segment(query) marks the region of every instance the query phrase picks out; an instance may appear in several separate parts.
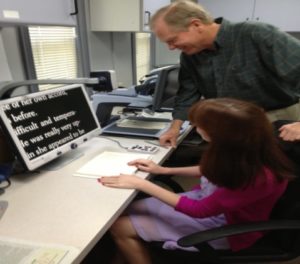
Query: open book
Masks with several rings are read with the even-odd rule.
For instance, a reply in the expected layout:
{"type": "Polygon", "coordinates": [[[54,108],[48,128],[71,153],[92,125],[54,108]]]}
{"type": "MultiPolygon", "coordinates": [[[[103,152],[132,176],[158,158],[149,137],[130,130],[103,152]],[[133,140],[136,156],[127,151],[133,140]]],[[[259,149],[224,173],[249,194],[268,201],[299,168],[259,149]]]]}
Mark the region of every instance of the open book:
{"type": "Polygon", "coordinates": [[[77,176],[93,178],[98,178],[102,176],[113,176],[121,174],[119,173],[129,174],[133,174],[138,169],[134,166],[129,166],[127,163],[130,161],[137,159],[148,159],[152,156],[148,154],[134,153],[113,152],[105,151],[95,157],[80,168],[72,175],[77,176]]]}

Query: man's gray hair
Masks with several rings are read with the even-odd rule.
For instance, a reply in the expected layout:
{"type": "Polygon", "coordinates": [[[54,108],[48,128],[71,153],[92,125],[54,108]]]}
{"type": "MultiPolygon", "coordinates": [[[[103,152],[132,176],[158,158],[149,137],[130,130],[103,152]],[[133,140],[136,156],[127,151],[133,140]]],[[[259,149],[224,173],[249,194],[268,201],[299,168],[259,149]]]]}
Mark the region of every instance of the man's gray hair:
{"type": "Polygon", "coordinates": [[[161,8],[152,16],[150,24],[151,29],[153,29],[157,20],[160,18],[162,18],[166,24],[174,29],[174,30],[179,31],[183,30],[184,31],[187,29],[192,19],[199,19],[204,24],[212,24],[214,21],[211,15],[200,5],[189,0],[185,0],[181,1],[177,1],[170,4],[161,8]]]}

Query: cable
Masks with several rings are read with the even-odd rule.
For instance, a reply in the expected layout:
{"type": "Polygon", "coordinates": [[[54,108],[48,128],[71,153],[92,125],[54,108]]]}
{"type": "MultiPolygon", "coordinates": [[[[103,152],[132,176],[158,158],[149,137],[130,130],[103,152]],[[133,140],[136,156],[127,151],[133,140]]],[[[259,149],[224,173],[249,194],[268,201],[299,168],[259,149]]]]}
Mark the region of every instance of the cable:
{"type": "Polygon", "coordinates": [[[0,188],[2,192],[0,193],[4,193],[4,189],[8,188],[11,184],[9,177],[11,175],[12,169],[12,164],[1,164],[0,167],[0,188]],[[3,184],[2,186],[2,182],[5,182],[4,186],[3,184]]]}
{"type": "Polygon", "coordinates": [[[5,177],[4,175],[0,175],[1,176],[0,181],[0,185],[2,185],[2,182],[6,182],[7,183],[3,186],[0,186],[0,195],[4,193],[6,188],[8,188],[11,184],[11,180],[10,182],[9,178],[5,177]]]}
{"type": "MultiPolygon", "coordinates": [[[[119,141],[114,139],[102,136],[99,136],[99,137],[112,141],[116,143],[122,148],[127,150],[127,147],[123,146],[119,141]]],[[[152,140],[154,141],[149,140],[145,140],[145,142],[153,145],[165,148],[168,148],[164,146],[161,146],[159,143],[159,141],[156,141],[152,140]]]]}
{"type": "Polygon", "coordinates": [[[5,189],[9,187],[11,184],[11,183],[10,179],[6,178],[6,179],[3,180],[3,178],[0,183],[2,184],[2,182],[6,182],[6,185],[0,187],[1,189],[5,189]]]}
{"type": "MultiPolygon", "coordinates": [[[[152,154],[156,153],[159,149],[160,148],[156,146],[152,147],[142,144],[136,144],[128,146],[124,146],[117,140],[105,137],[101,137],[109,140],[110,140],[118,144],[118,146],[126,150],[127,151],[132,152],[136,152],[143,153],[152,154]]],[[[149,143],[153,145],[158,145],[150,142],[149,142],[149,143]]]]}
{"type": "Polygon", "coordinates": [[[98,137],[100,137],[114,142],[118,144],[118,146],[126,150],[128,150],[127,147],[123,146],[119,141],[111,138],[100,136],[98,137]]]}

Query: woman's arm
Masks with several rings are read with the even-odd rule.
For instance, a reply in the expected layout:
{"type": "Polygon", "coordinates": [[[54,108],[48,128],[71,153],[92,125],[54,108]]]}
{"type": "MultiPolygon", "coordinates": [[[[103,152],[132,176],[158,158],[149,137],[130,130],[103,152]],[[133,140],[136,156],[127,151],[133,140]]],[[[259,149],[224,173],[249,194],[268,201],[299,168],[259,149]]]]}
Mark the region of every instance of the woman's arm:
{"type": "Polygon", "coordinates": [[[201,172],[199,164],[198,166],[180,167],[166,167],[169,173],[168,174],[184,176],[190,176],[195,177],[201,175],[201,172]]]}
{"type": "Polygon", "coordinates": [[[147,172],[154,174],[173,175],[193,176],[197,176],[201,175],[201,173],[199,165],[198,166],[180,167],[163,167],[157,164],[150,160],[144,159],[138,159],[128,163],[128,165],[132,166],[136,166],[139,170],[147,172]]]}
{"type": "Polygon", "coordinates": [[[152,196],[173,207],[175,207],[179,200],[180,196],[177,194],[167,190],[149,181],[134,175],[129,175],[121,174],[120,176],[100,177],[99,182],[108,187],[127,189],[136,189],[146,193],[152,196]]]}
{"type": "MultiPolygon", "coordinates": [[[[173,207],[175,207],[181,197],[177,194],[167,190],[147,180],[141,178],[135,175],[128,175],[122,174],[118,176],[100,177],[99,182],[108,187],[127,189],[136,189],[146,193],[173,207]]],[[[157,164],[150,160],[142,159],[138,159],[128,163],[128,164],[132,166],[136,166],[139,170],[151,173],[168,175],[173,174],[179,175],[194,176],[200,176],[200,170],[199,166],[181,167],[176,168],[163,167],[157,164]]]]}

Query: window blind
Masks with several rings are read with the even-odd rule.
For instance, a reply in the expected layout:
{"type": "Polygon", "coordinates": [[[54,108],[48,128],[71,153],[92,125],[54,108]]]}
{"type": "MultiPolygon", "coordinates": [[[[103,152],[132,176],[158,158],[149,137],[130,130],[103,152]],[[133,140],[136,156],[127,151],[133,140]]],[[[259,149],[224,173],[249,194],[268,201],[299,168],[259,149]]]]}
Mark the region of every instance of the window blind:
{"type": "Polygon", "coordinates": [[[150,41],[151,33],[135,33],[136,45],[136,71],[137,81],[136,79],[137,84],[139,84],[139,80],[141,80],[145,75],[149,73],[150,69],[150,41]]]}
{"type": "MultiPolygon", "coordinates": [[[[50,78],[55,79],[60,79],[77,78],[77,63],[76,40],[76,32],[74,27],[39,26],[29,26],[29,35],[31,43],[34,63],[36,71],[37,79],[46,79],[50,78]]],[[[39,89],[42,90],[55,87],[60,85],[39,85],[39,89]]]]}

